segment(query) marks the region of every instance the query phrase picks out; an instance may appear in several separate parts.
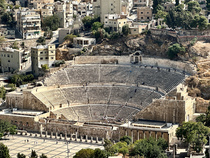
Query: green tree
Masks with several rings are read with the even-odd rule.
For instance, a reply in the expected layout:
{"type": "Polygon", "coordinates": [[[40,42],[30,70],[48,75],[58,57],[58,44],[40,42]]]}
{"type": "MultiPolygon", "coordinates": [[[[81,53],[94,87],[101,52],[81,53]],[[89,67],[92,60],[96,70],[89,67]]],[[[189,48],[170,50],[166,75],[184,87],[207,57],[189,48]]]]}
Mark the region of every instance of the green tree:
{"type": "Polygon", "coordinates": [[[19,49],[17,41],[15,41],[12,45],[11,47],[14,49],[19,49]]]}
{"type": "Polygon", "coordinates": [[[200,5],[197,1],[191,1],[187,3],[188,5],[188,11],[192,12],[194,14],[200,13],[201,10],[200,5]]]}
{"type": "Polygon", "coordinates": [[[1,20],[3,24],[5,24],[10,27],[12,27],[16,24],[15,23],[13,20],[13,16],[11,12],[7,12],[3,13],[3,15],[1,16],[1,20]]]}
{"type": "Polygon", "coordinates": [[[106,139],[104,141],[104,147],[106,151],[111,152],[111,147],[112,149],[113,144],[110,140],[106,139]]]}
{"type": "Polygon", "coordinates": [[[94,150],[92,149],[87,148],[89,149],[82,149],[76,153],[76,155],[72,158],[92,158],[93,154],[94,156],[94,150]]]}
{"type": "Polygon", "coordinates": [[[202,114],[196,118],[196,122],[201,122],[206,126],[210,127],[210,106],[208,106],[208,108],[206,112],[204,113],[206,114],[202,114]]]}
{"type": "Polygon", "coordinates": [[[71,34],[66,36],[65,35],[64,40],[69,42],[72,43],[73,43],[73,39],[78,36],[71,34]]]}
{"type": "Polygon", "coordinates": [[[210,10],[210,0],[207,0],[206,3],[206,7],[209,12],[210,10]]]}
{"type": "Polygon", "coordinates": [[[32,149],[30,158],[38,158],[38,156],[35,150],[33,150],[32,149]]]}
{"type": "Polygon", "coordinates": [[[111,153],[114,154],[115,153],[119,153],[119,150],[122,148],[127,148],[127,143],[125,142],[119,142],[117,143],[113,145],[112,145],[111,149],[111,153]]]}
{"type": "Polygon", "coordinates": [[[148,139],[139,140],[134,143],[134,147],[130,150],[129,155],[132,156],[142,156],[146,158],[167,158],[166,154],[164,154],[164,148],[163,150],[162,146],[158,146],[158,141],[154,140],[156,139],[150,138],[148,139]]]}
{"type": "Polygon", "coordinates": [[[155,13],[155,17],[156,19],[161,18],[165,20],[167,15],[167,12],[166,12],[162,10],[158,10],[157,13],[156,15],[155,13]]]}
{"type": "Polygon", "coordinates": [[[6,121],[0,120],[0,139],[4,136],[8,134],[14,135],[15,133],[16,135],[16,126],[13,125],[6,121]]]}
{"type": "Polygon", "coordinates": [[[124,158],[125,158],[125,155],[129,153],[129,151],[127,147],[122,147],[124,148],[119,149],[119,153],[122,153],[124,158]]]}
{"type": "Polygon", "coordinates": [[[177,57],[177,55],[178,53],[185,52],[185,48],[181,46],[179,46],[181,45],[177,43],[175,44],[174,44],[168,48],[168,49],[167,53],[170,59],[172,59],[176,57],[177,57]]]}
{"type": "Polygon", "coordinates": [[[122,27],[122,31],[123,35],[127,36],[130,32],[129,25],[127,24],[122,27]]]}
{"type": "Polygon", "coordinates": [[[100,22],[94,22],[92,25],[91,29],[94,30],[98,30],[98,29],[103,27],[103,24],[100,22]]]}
{"type": "Polygon", "coordinates": [[[163,0],[153,0],[153,7],[152,5],[153,9],[153,13],[155,13],[156,15],[158,8],[158,6],[161,5],[162,1],[163,0]]]}
{"type": "Polygon", "coordinates": [[[47,158],[47,156],[46,155],[42,153],[42,155],[40,155],[40,158],[47,158]]]}
{"type": "Polygon", "coordinates": [[[44,70],[48,70],[49,69],[48,64],[43,64],[45,65],[41,65],[43,71],[44,70]]]}
{"type": "Polygon", "coordinates": [[[55,13],[53,16],[48,16],[43,19],[43,23],[42,24],[43,30],[47,30],[47,28],[48,28],[53,31],[57,30],[59,26],[60,22],[58,17],[55,13]]]}
{"type": "Polygon", "coordinates": [[[49,29],[51,28],[47,27],[46,28],[46,29],[44,33],[44,37],[48,39],[51,39],[53,36],[53,31],[49,29]]]}
{"type": "Polygon", "coordinates": [[[107,158],[108,157],[107,154],[106,150],[102,150],[98,148],[97,147],[94,151],[94,153],[92,157],[93,158],[107,158]]]}
{"type": "Polygon", "coordinates": [[[17,158],[26,158],[26,155],[18,153],[17,156],[17,158]]]}
{"type": "Polygon", "coordinates": [[[5,0],[0,0],[0,15],[4,12],[6,7],[5,2],[5,0]]]}
{"type": "Polygon", "coordinates": [[[82,20],[83,23],[85,28],[88,29],[90,29],[92,26],[94,22],[100,22],[100,17],[96,16],[93,17],[89,16],[85,16],[82,20]]]}
{"type": "Polygon", "coordinates": [[[202,150],[203,146],[203,145],[207,143],[207,139],[206,138],[208,134],[209,136],[210,130],[208,127],[207,127],[202,124],[204,123],[198,122],[184,122],[181,126],[177,128],[176,132],[176,136],[189,144],[188,148],[191,145],[196,152],[200,152],[202,150]]]}
{"type": "Polygon", "coordinates": [[[36,42],[40,44],[45,45],[46,40],[45,37],[42,36],[38,38],[36,42]]]}
{"type": "Polygon", "coordinates": [[[5,88],[2,86],[0,89],[0,99],[1,97],[4,101],[5,100],[6,92],[5,88]]]}
{"type": "Polygon", "coordinates": [[[0,143],[0,157],[3,158],[10,158],[9,151],[8,147],[6,146],[2,143],[0,143]]]}
{"type": "Polygon", "coordinates": [[[125,142],[128,144],[126,145],[130,145],[132,140],[130,136],[124,136],[120,138],[120,141],[125,142]]]}
{"type": "Polygon", "coordinates": [[[191,26],[195,28],[197,28],[197,27],[201,30],[202,30],[206,29],[208,25],[208,21],[206,17],[205,16],[201,16],[197,14],[198,15],[195,15],[193,20],[192,21],[191,26]]]}

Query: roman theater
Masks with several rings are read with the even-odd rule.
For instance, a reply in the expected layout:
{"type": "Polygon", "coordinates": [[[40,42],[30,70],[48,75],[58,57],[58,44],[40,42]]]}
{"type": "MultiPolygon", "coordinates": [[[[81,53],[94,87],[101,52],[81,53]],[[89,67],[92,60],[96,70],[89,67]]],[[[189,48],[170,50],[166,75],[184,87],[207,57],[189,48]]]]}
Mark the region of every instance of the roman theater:
{"type": "Polygon", "coordinates": [[[143,56],[138,52],[128,56],[85,56],[75,57],[71,64],[54,72],[49,73],[46,77],[41,80],[42,86],[28,87],[18,91],[8,93],[6,97],[6,106],[8,107],[1,112],[0,119],[5,119],[18,126],[18,129],[40,134],[41,138],[47,135],[58,138],[63,137],[73,139],[82,138],[96,140],[110,139],[118,142],[120,138],[125,135],[131,136],[133,141],[150,136],[157,138],[162,137],[170,143],[175,135],[175,131],[180,123],[194,119],[194,114],[196,110],[194,98],[188,97],[187,88],[184,84],[184,79],[195,73],[193,64],[185,62],[172,61],[167,59],[151,58],[143,56]]]}

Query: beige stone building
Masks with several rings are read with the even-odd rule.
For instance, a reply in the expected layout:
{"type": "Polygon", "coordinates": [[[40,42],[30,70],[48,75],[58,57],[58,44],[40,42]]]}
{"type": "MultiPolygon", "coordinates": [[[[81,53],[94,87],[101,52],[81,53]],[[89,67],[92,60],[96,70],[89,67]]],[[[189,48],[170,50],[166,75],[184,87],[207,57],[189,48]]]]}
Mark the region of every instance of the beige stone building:
{"type": "Polygon", "coordinates": [[[129,27],[130,31],[131,34],[134,35],[139,34],[146,30],[147,30],[147,24],[142,24],[138,25],[134,25],[129,27]]]}
{"type": "Polygon", "coordinates": [[[149,0],[133,0],[133,4],[134,8],[143,7],[148,7],[149,5],[149,0]]]}
{"type": "Polygon", "coordinates": [[[24,10],[19,10],[17,13],[17,29],[22,36],[23,39],[28,39],[37,38],[41,36],[41,23],[40,14],[37,12],[33,10],[32,10],[22,9],[24,10]]]}
{"type": "Polygon", "coordinates": [[[1,71],[4,72],[10,72],[19,71],[25,68],[30,62],[30,57],[29,52],[23,50],[19,50],[10,48],[5,48],[4,50],[0,51],[0,63],[1,71]]]}
{"type": "Polygon", "coordinates": [[[125,15],[111,14],[105,14],[104,17],[104,26],[105,28],[109,28],[113,31],[117,31],[121,32],[122,31],[122,27],[127,24],[129,24],[129,22],[126,17],[125,15]]]}
{"type": "Polygon", "coordinates": [[[141,7],[137,8],[137,19],[140,21],[148,21],[152,20],[152,9],[149,7],[141,7]]]}
{"type": "Polygon", "coordinates": [[[91,38],[79,37],[75,37],[73,40],[73,45],[76,47],[82,47],[96,44],[96,39],[95,38],[91,38]]]}
{"type": "Polygon", "coordinates": [[[31,50],[31,54],[32,68],[32,72],[36,75],[40,74],[39,73],[39,70],[43,64],[44,65],[46,64],[49,66],[47,67],[52,67],[52,66],[54,63],[56,59],[56,50],[55,45],[51,44],[52,45],[44,45],[46,46],[40,45],[36,47],[32,47],[31,50]]]}
{"type": "Polygon", "coordinates": [[[103,22],[104,24],[104,19],[103,19],[105,14],[121,14],[122,12],[122,0],[105,0],[107,1],[101,0],[95,0],[97,1],[93,2],[93,14],[96,15],[100,16],[102,24],[103,22]]]}

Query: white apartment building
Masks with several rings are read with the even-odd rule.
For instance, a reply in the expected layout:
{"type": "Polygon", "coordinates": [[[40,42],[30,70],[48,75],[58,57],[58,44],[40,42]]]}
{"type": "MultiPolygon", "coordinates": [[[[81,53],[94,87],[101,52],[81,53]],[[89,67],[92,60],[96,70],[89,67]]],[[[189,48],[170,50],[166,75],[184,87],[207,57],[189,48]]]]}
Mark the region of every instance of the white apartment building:
{"type": "Polygon", "coordinates": [[[122,31],[122,27],[127,24],[128,24],[128,21],[125,15],[113,14],[105,14],[104,17],[104,26],[105,28],[109,28],[113,31],[117,31],[121,32],[122,31]]]}
{"type": "Polygon", "coordinates": [[[47,64],[51,68],[54,63],[56,59],[56,49],[54,44],[49,44],[51,45],[40,45],[36,47],[32,47],[31,50],[31,55],[32,67],[32,71],[35,76],[39,75],[39,69],[42,67],[40,66],[47,64]]]}
{"type": "Polygon", "coordinates": [[[41,35],[41,23],[40,14],[37,12],[33,10],[29,10],[23,9],[24,10],[19,10],[17,13],[17,29],[20,33],[21,34],[23,39],[28,39],[39,38],[41,35]]]}
{"type": "Polygon", "coordinates": [[[20,50],[9,48],[8,47],[0,51],[0,63],[1,71],[4,72],[10,72],[19,71],[23,69],[29,64],[30,64],[30,57],[29,52],[28,52],[24,50],[20,50]]]}
{"type": "Polygon", "coordinates": [[[104,15],[107,14],[121,14],[122,12],[122,0],[95,0],[95,2],[93,2],[93,14],[99,16],[100,16],[102,24],[103,22],[104,24],[104,15]]]}

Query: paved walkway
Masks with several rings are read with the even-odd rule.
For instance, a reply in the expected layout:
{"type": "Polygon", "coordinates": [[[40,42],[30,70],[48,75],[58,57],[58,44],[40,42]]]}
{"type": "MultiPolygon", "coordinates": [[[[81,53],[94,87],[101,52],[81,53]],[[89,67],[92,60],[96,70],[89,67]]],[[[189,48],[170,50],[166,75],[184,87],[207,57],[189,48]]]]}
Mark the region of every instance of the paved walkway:
{"type": "MultiPolygon", "coordinates": [[[[67,148],[67,143],[63,140],[57,141],[54,139],[47,139],[25,136],[16,135],[12,137],[11,135],[9,138],[9,140],[0,140],[0,142],[6,144],[4,145],[8,146],[10,155],[12,158],[16,158],[18,153],[22,153],[26,155],[27,157],[30,156],[31,152],[31,150],[35,150],[39,156],[40,155],[43,153],[49,158],[66,158],[68,157],[67,148]]],[[[68,149],[70,150],[69,154],[69,158],[72,158],[75,154],[75,153],[81,149],[85,148],[89,148],[93,149],[98,148],[103,149],[103,146],[101,145],[84,143],[72,141],[68,144],[68,149]]]]}

